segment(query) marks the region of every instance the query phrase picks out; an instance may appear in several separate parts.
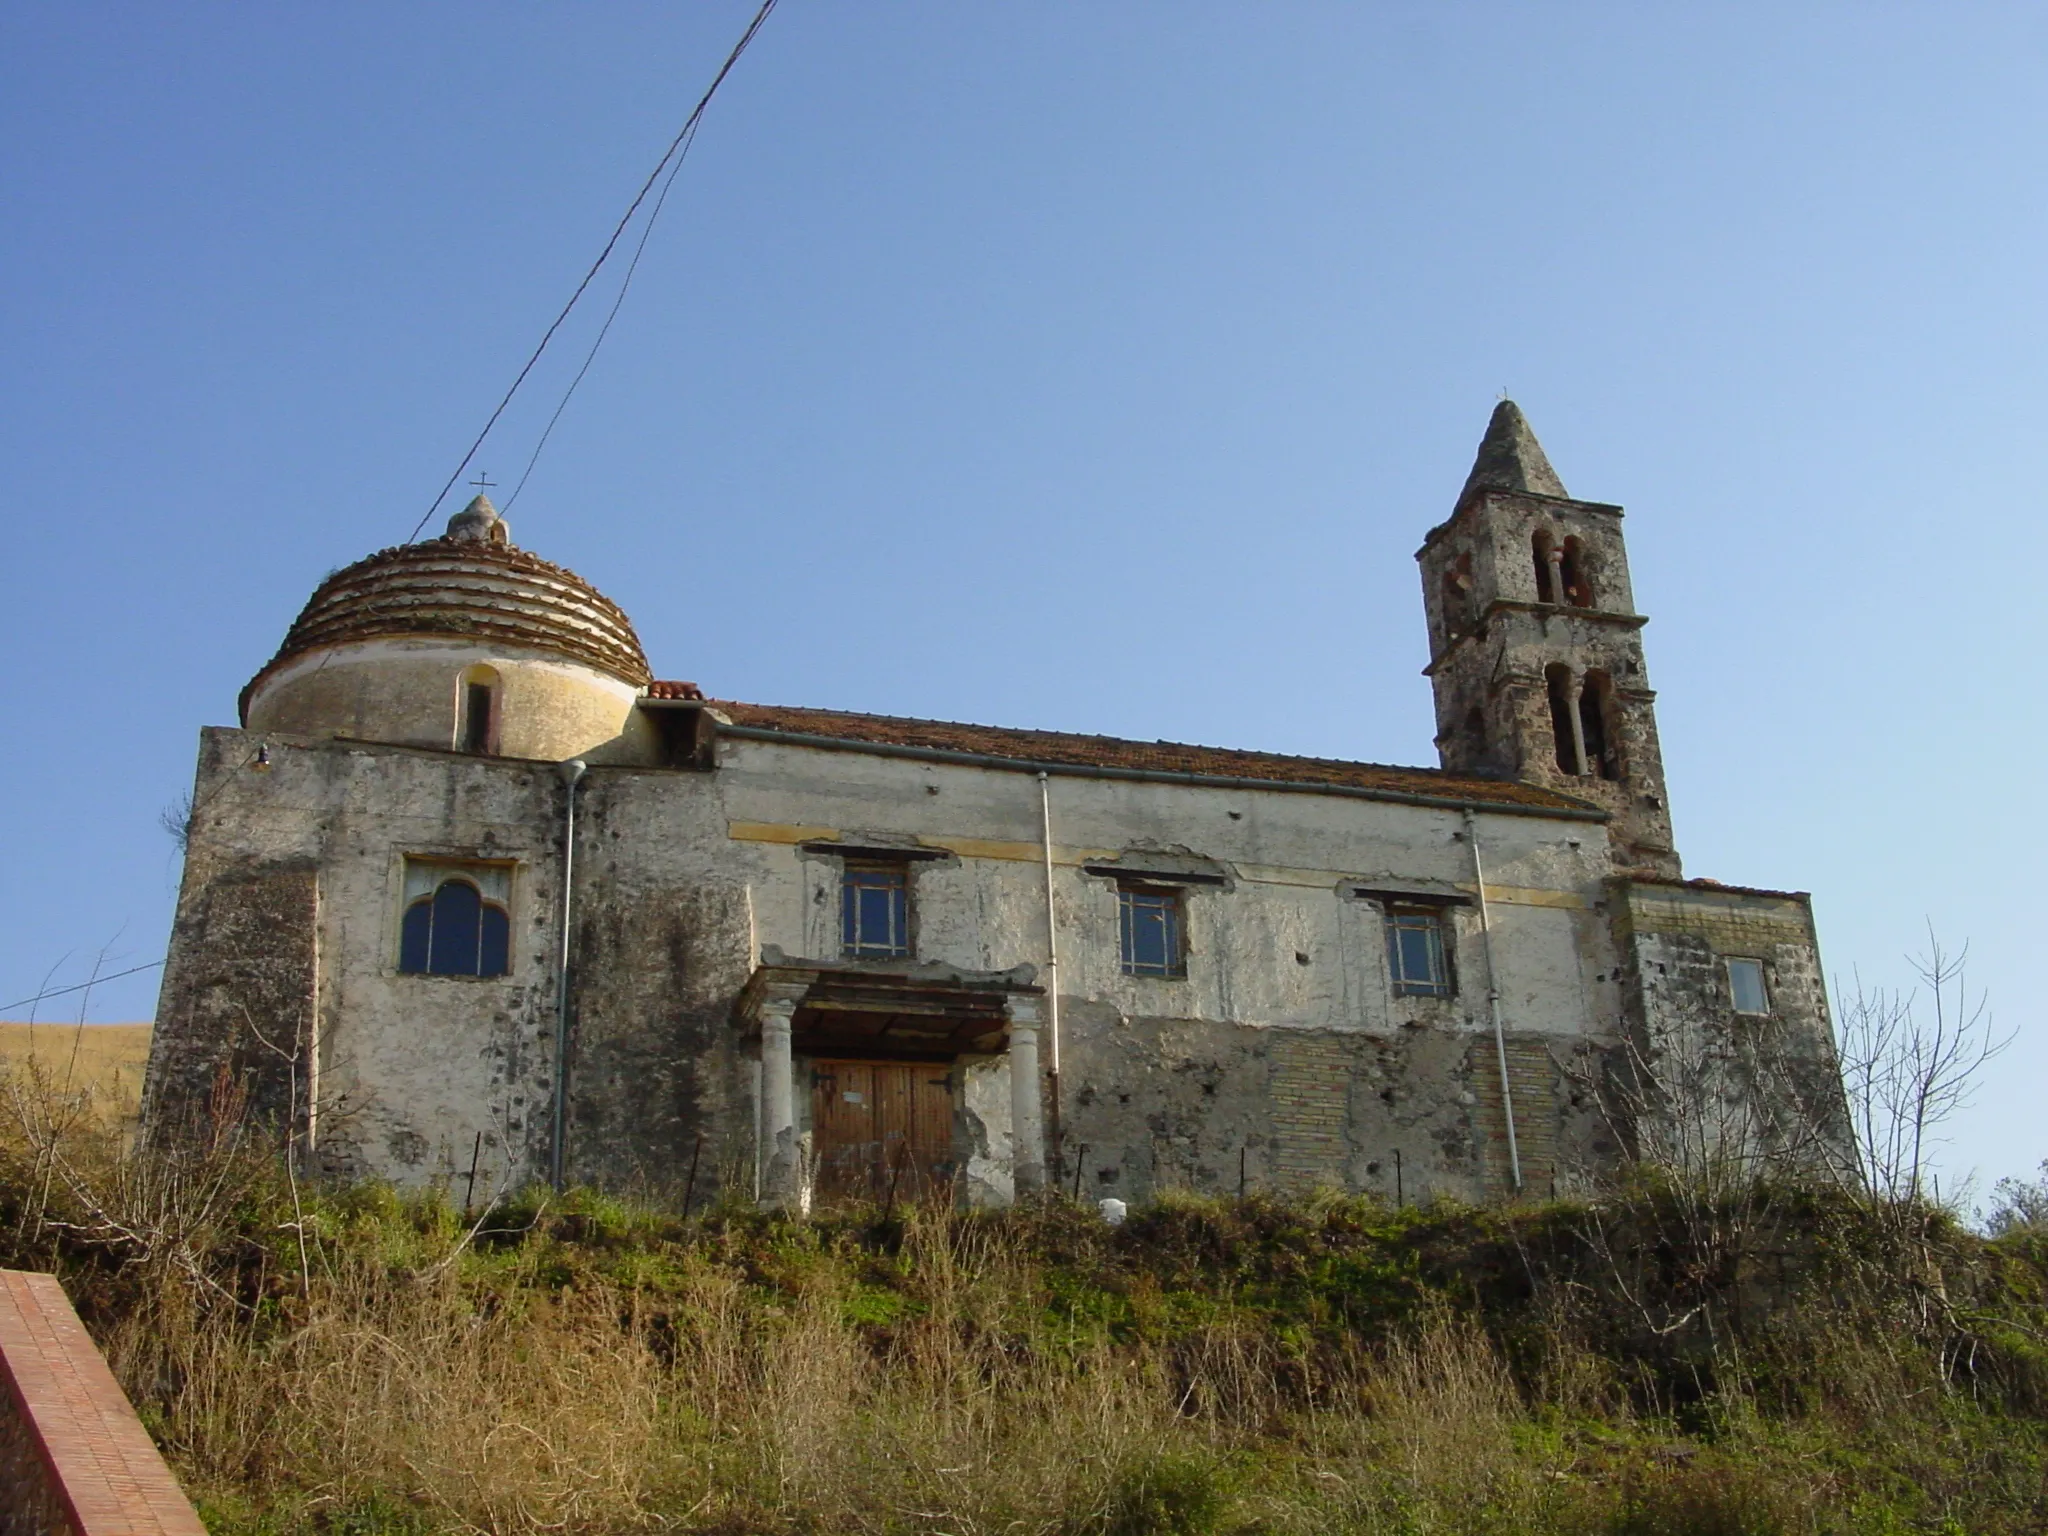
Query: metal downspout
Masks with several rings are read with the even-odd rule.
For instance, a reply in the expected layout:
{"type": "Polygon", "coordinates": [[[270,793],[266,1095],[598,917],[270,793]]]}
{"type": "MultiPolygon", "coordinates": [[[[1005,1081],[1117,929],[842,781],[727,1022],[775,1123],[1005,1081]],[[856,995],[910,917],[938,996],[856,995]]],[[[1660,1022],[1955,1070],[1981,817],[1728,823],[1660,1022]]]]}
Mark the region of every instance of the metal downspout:
{"type": "Polygon", "coordinates": [[[558,765],[566,790],[557,986],[557,1007],[551,1123],[550,1176],[552,1186],[558,1194],[565,1188],[566,1118],[568,1099],[568,1058],[570,1011],[569,983],[574,866],[576,791],[587,765],[580,759],[571,759],[558,765]]]}
{"type": "Polygon", "coordinates": [[[1523,1185],[1507,1056],[1495,957],[1491,942],[1490,911],[1475,813],[1469,809],[1464,812],[1465,834],[1471,851],[1477,894],[1481,944],[1486,964],[1489,1008],[1496,1047],[1497,1061],[1507,1135],[1512,1187],[1519,1194],[1523,1185]]]}
{"type": "Polygon", "coordinates": [[[1054,902],[1054,869],[1048,774],[1042,770],[1036,774],[1040,790],[1045,903],[1048,934],[1047,994],[1048,1002],[1048,1070],[1050,1094],[1051,1183],[1055,1191],[1064,1187],[1061,1103],[1061,1041],[1057,930],[1054,902]]]}

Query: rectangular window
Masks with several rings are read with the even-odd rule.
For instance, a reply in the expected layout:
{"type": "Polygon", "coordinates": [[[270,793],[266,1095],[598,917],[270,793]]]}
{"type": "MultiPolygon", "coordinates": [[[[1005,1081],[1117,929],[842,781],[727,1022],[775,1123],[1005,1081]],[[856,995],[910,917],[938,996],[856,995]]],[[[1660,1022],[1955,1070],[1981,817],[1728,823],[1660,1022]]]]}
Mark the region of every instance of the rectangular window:
{"type": "Polygon", "coordinates": [[[1119,887],[1121,964],[1125,975],[1176,978],[1186,976],[1182,913],[1183,892],[1174,888],[1127,884],[1119,887]]]}
{"type": "Polygon", "coordinates": [[[1725,961],[1733,1008],[1740,1014],[1767,1015],[1770,1011],[1765,982],[1764,966],[1760,960],[1746,958],[1730,958],[1725,961]]]}
{"type": "Polygon", "coordinates": [[[1389,976],[1395,996],[1449,997],[1453,993],[1453,980],[1447,961],[1443,913],[1435,907],[1388,906],[1385,918],[1389,976]]]}
{"type": "Polygon", "coordinates": [[[847,863],[842,878],[842,956],[853,959],[909,958],[910,954],[908,869],[901,864],[847,863]]]}

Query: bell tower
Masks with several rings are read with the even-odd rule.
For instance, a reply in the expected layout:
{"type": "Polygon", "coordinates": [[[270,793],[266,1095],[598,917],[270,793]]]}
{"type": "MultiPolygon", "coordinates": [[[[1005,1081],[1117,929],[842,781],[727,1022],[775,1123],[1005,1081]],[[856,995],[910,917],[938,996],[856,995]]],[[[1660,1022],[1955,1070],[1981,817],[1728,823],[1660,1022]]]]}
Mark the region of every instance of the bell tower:
{"type": "Polygon", "coordinates": [[[1526,781],[1585,799],[1607,810],[1615,872],[1676,880],[1681,872],[1673,841],[1654,711],[1640,640],[1645,619],[1634,611],[1619,506],[1571,499],[1517,405],[1504,399],[1496,408],[1451,518],[1429,532],[1418,555],[1424,585],[1440,758],[1445,770],[1526,781]]]}

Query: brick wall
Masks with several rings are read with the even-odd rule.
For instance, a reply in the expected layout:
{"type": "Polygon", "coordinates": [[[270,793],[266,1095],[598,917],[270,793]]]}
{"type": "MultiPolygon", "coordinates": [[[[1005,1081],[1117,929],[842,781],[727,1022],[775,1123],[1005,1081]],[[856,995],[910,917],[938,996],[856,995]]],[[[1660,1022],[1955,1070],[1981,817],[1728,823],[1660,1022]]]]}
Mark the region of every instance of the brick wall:
{"type": "Polygon", "coordinates": [[[1474,1096],[1484,1194],[1488,1199],[1507,1200],[1517,1196],[1513,1175],[1516,1161],[1520,1164],[1522,1198],[1546,1199],[1556,1195],[1559,1175],[1559,1118],[1558,1070],[1545,1037],[1519,1034],[1506,1036],[1500,1049],[1489,1035],[1472,1041],[1466,1065],[1474,1096]],[[1511,1156],[1501,1080],[1501,1055],[1505,1053],[1509,1090],[1512,1096],[1515,1137],[1511,1156]]]}
{"type": "Polygon", "coordinates": [[[1309,1032],[1289,1032],[1275,1036],[1270,1094],[1273,1110],[1271,1178],[1274,1188],[1291,1193],[1306,1193],[1322,1184],[1343,1188],[1349,1157],[1348,1098],[1353,1062],[1343,1040],[1309,1032]]]}
{"type": "Polygon", "coordinates": [[[205,1536],[203,1527],[53,1275],[0,1270],[0,1536],[205,1536]]]}

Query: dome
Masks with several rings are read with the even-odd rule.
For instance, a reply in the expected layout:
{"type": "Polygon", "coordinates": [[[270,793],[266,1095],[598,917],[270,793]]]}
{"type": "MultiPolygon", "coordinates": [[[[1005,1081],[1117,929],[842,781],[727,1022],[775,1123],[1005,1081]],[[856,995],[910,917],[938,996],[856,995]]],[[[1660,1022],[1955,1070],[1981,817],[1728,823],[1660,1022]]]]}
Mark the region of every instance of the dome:
{"type": "Polygon", "coordinates": [[[240,715],[245,727],[439,746],[462,742],[461,701],[467,682],[505,683],[504,725],[491,730],[492,750],[523,756],[566,755],[596,745],[616,729],[652,676],[638,637],[624,612],[580,577],[510,543],[505,522],[480,495],[452,518],[443,537],[380,551],[323,580],[294,621],[278,651],[241,692],[240,715]]]}
{"type": "Polygon", "coordinates": [[[383,550],[332,574],[318,587],[291,626],[279,650],[241,693],[241,710],[246,721],[249,701],[268,676],[307,652],[364,640],[418,636],[461,638],[545,653],[600,670],[638,689],[651,681],[651,670],[626,613],[576,574],[509,543],[504,521],[481,494],[452,519],[443,537],[383,550]]]}

